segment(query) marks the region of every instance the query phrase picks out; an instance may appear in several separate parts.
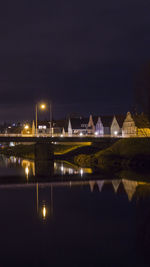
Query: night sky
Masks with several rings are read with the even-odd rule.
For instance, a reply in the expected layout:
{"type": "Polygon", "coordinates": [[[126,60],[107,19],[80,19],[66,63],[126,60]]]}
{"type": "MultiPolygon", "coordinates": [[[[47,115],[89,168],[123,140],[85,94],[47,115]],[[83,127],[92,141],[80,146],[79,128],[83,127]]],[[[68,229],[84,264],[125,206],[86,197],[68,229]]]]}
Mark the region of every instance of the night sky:
{"type": "Polygon", "coordinates": [[[53,112],[55,118],[63,118],[67,113],[77,112],[87,116],[91,113],[94,114],[110,114],[126,112],[132,109],[134,104],[134,88],[136,79],[141,69],[150,59],[150,0],[95,0],[91,1],[87,0],[57,0],[53,1],[35,0],[8,0],[2,1],[0,11],[0,93],[0,121],[31,119],[34,115],[35,103],[43,99],[51,100],[53,104],[53,112]]]}

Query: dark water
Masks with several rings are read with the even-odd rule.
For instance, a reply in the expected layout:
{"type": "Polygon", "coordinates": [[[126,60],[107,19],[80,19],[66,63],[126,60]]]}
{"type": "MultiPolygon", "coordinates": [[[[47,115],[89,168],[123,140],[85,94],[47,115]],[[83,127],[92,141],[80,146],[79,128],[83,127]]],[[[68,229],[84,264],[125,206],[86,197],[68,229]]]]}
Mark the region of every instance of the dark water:
{"type": "Polygon", "coordinates": [[[10,159],[1,158],[0,165],[0,177],[2,178],[0,188],[0,266],[98,266],[150,266],[150,258],[149,254],[150,246],[150,184],[139,180],[126,179],[102,180],[93,180],[93,176],[90,169],[81,169],[63,162],[58,162],[54,164],[54,173],[60,176],[59,182],[52,181],[30,183],[31,176],[34,175],[35,169],[33,162],[25,161],[11,157],[10,159]],[[64,181],[61,176],[75,174],[78,176],[78,180],[64,181]],[[91,178],[88,182],[84,177],[87,172],[91,178]],[[16,183],[12,182],[17,175],[18,179],[16,183]]]}

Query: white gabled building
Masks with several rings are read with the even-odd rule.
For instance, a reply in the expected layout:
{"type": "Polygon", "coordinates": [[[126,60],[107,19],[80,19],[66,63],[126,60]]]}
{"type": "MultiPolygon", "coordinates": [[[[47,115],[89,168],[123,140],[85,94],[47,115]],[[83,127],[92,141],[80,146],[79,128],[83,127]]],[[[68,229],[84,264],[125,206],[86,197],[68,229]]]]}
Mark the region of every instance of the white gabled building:
{"type": "Polygon", "coordinates": [[[103,125],[100,117],[99,116],[96,124],[96,130],[95,128],[96,132],[95,130],[96,135],[103,136],[104,134],[104,126],[103,125]]]}
{"type": "Polygon", "coordinates": [[[111,126],[111,136],[121,136],[122,134],[122,129],[125,118],[125,115],[115,115],[113,118],[113,120],[111,126]]]}

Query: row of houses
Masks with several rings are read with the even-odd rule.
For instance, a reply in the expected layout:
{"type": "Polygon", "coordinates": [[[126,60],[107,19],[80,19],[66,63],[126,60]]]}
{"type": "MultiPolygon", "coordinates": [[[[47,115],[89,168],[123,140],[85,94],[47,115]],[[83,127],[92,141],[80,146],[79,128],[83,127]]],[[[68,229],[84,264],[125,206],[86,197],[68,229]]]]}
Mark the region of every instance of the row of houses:
{"type": "Polygon", "coordinates": [[[103,116],[94,116],[90,115],[89,119],[83,118],[82,117],[78,118],[70,118],[68,121],[68,130],[67,128],[68,135],[88,135],[90,134],[100,136],[105,136],[109,135],[113,136],[134,137],[139,136],[143,137],[144,136],[150,136],[150,123],[148,117],[144,114],[143,113],[139,114],[132,114],[129,112],[125,115],[103,116]]]}
{"type": "MultiPolygon", "coordinates": [[[[90,115],[89,118],[77,117],[71,117],[67,119],[54,121],[54,119],[51,125],[49,121],[38,121],[38,134],[52,134],[72,136],[73,135],[84,135],[107,136],[124,136],[122,137],[150,136],[150,123],[147,116],[143,113],[139,114],[132,114],[129,112],[125,115],[103,116],[94,116],[90,115]]],[[[4,133],[13,133],[32,134],[32,135],[36,133],[34,121],[28,123],[16,125],[10,125],[5,129],[4,133]]]]}

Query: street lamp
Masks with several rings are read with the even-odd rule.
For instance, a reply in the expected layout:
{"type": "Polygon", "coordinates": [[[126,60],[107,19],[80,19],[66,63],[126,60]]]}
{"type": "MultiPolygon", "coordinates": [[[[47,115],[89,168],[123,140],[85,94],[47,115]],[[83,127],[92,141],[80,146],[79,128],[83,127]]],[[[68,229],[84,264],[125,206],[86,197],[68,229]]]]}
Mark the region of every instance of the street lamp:
{"type": "MultiPolygon", "coordinates": [[[[35,113],[36,117],[36,124],[35,126],[36,136],[38,132],[38,124],[37,126],[38,123],[38,104],[36,104],[35,112],[36,114],[35,113]]],[[[39,108],[43,110],[47,107],[46,106],[43,102],[39,107],[39,108]]]]}
{"type": "MultiPolygon", "coordinates": [[[[46,109],[46,105],[47,104],[43,103],[39,105],[37,103],[35,109],[36,121],[35,126],[36,136],[38,133],[38,106],[41,110],[45,110],[46,109]]],[[[50,132],[51,134],[52,124],[52,114],[51,107],[51,103],[49,103],[50,118],[50,132]]]]}

